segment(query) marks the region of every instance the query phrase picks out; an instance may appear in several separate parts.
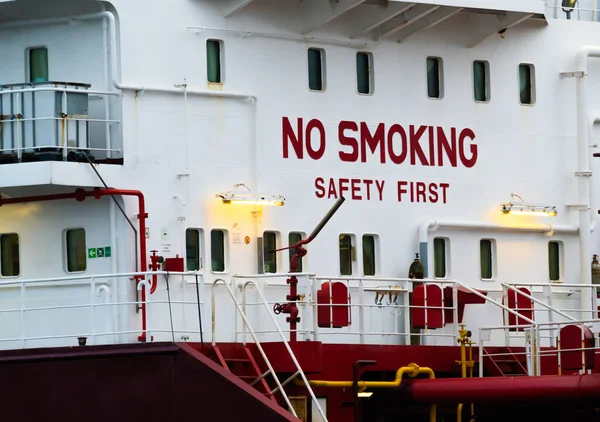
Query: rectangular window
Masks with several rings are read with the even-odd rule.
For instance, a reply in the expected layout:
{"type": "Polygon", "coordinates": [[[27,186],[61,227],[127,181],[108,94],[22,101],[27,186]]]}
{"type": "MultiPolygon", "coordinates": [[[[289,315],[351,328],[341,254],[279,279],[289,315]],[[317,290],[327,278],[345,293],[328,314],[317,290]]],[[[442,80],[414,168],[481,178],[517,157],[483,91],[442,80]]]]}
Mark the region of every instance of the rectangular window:
{"type": "Polygon", "coordinates": [[[0,235],[0,276],[5,277],[16,277],[20,275],[19,239],[18,234],[13,233],[11,234],[4,234],[0,235]]]}
{"type": "Polygon", "coordinates": [[[488,280],[493,278],[493,241],[488,239],[481,239],[480,242],[480,259],[481,279],[488,280]]]}
{"type": "MultiPolygon", "coordinates": [[[[303,234],[298,232],[290,232],[288,242],[289,246],[292,246],[297,243],[303,240],[303,234]]],[[[297,272],[302,272],[303,270],[303,258],[299,258],[301,259],[297,259],[296,263],[297,267],[297,272]]],[[[295,253],[295,249],[290,249],[289,251],[289,255],[290,263],[292,258],[295,253]]],[[[290,269],[291,271],[291,266],[290,269]]]]}
{"type": "Polygon", "coordinates": [[[427,79],[428,97],[431,98],[438,99],[442,98],[443,94],[443,89],[442,79],[443,69],[442,62],[441,58],[435,57],[427,57],[427,79]]]}
{"type": "Polygon", "coordinates": [[[519,64],[519,79],[520,101],[521,104],[534,104],[535,100],[535,92],[534,88],[535,72],[533,65],[529,64],[519,64]]]}
{"type": "Polygon", "coordinates": [[[357,71],[357,89],[360,94],[372,94],[373,76],[373,59],[371,53],[359,52],[356,57],[357,71]]]}
{"type": "Polygon", "coordinates": [[[218,40],[211,39],[208,40],[206,45],[207,49],[207,76],[208,82],[213,83],[222,83],[222,55],[221,51],[222,41],[218,40]]]}
{"type": "Polygon", "coordinates": [[[340,275],[352,275],[352,239],[351,235],[345,234],[341,234],[339,237],[339,245],[340,267],[340,275]]]}
{"type": "Polygon", "coordinates": [[[440,238],[434,238],[434,278],[442,278],[446,277],[446,239],[440,238]]]}
{"type": "Polygon", "coordinates": [[[277,233],[273,232],[264,232],[263,237],[263,249],[264,273],[277,273],[277,252],[274,251],[277,249],[277,233]]]}
{"type": "Polygon", "coordinates": [[[186,229],[186,267],[188,271],[197,271],[203,267],[203,256],[202,252],[203,234],[203,230],[193,229],[186,229]]]}
{"type": "Polygon", "coordinates": [[[308,61],[309,83],[309,89],[313,91],[324,91],[324,78],[323,63],[324,51],[320,49],[309,48],[308,51],[308,61]]]}
{"type": "Polygon", "coordinates": [[[33,48],[29,49],[29,74],[30,82],[47,82],[49,79],[48,52],[47,48],[43,47],[38,48],[33,48]]]}
{"type": "Polygon", "coordinates": [[[225,272],[225,231],[221,230],[211,230],[211,268],[213,272],[225,272]]]}
{"type": "Polygon", "coordinates": [[[480,102],[485,102],[489,101],[489,92],[490,88],[489,77],[489,63],[486,61],[473,61],[473,75],[474,93],[474,97],[475,101],[480,102]]]}
{"type": "Polygon", "coordinates": [[[552,281],[560,281],[560,242],[551,241],[548,245],[549,272],[549,279],[552,281]]]}
{"type": "Polygon", "coordinates": [[[371,235],[363,235],[363,271],[365,276],[374,276],[376,272],[376,268],[375,245],[376,245],[375,236],[371,235]]]}
{"type": "Polygon", "coordinates": [[[84,272],[87,268],[87,257],[86,234],[84,229],[71,229],[66,231],[66,245],[67,267],[67,272],[84,272]]]}

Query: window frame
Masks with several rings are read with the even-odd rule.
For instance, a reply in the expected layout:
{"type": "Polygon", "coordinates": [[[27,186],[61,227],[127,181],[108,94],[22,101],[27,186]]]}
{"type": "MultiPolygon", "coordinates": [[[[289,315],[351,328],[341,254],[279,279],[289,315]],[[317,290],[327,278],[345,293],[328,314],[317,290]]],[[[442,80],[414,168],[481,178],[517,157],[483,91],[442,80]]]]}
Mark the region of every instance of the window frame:
{"type": "Polygon", "coordinates": [[[432,246],[433,250],[432,257],[433,269],[432,273],[434,279],[439,279],[441,280],[450,278],[450,239],[447,237],[435,237],[432,242],[432,246]],[[444,240],[444,275],[439,278],[436,274],[436,270],[435,241],[438,240],[444,240]]]}
{"type": "Polygon", "coordinates": [[[6,233],[0,233],[0,279],[12,279],[17,278],[21,276],[22,269],[21,260],[21,237],[18,233],[14,232],[8,232],[6,233]],[[13,236],[13,235],[17,237],[17,259],[18,271],[16,275],[6,275],[2,274],[2,254],[3,256],[2,248],[2,237],[5,236],[13,236]]]}
{"type": "Polygon", "coordinates": [[[211,236],[210,241],[210,269],[211,273],[216,274],[227,274],[229,270],[229,248],[228,246],[229,234],[228,230],[221,228],[212,228],[210,232],[211,236]],[[223,233],[223,271],[214,270],[213,263],[213,247],[212,234],[217,231],[223,233]]]}
{"type": "Polygon", "coordinates": [[[206,79],[208,84],[211,85],[219,86],[223,85],[225,81],[224,46],[224,41],[220,39],[214,38],[207,38],[205,43],[206,55],[206,79]],[[210,76],[209,43],[215,41],[219,48],[218,60],[219,72],[219,81],[215,82],[210,80],[210,76]]]}
{"type": "Polygon", "coordinates": [[[262,235],[262,274],[275,274],[279,271],[280,265],[279,252],[273,252],[272,256],[273,255],[275,263],[275,267],[273,272],[269,267],[269,271],[266,270],[266,244],[265,240],[266,236],[264,235],[274,235],[274,249],[279,249],[280,235],[279,231],[269,230],[265,230],[262,235]]]}
{"type": "Polygon", "coordinates": [[[362,266],[362,275],[365,277],[373,277],[377,276],[379,268],[379,237],[377,234],[369,233],[364,233],[361,239],[362,266]],[[369,237],[373,239],[373,267],[374,271],[373,274],[366,274],[365,267],[365,237],[369,237]]]}
{"type": "Polygon", "coordinates": [[[320,93],[324,93],[327,87],[326,80],[326,54],[324,49],[315,47],[309,47],[307,50],[307,82],[308,88],[310,92],[320,93]],[[311,78],[311,65],[310,52],[313,51],[318,51],[319,53],[321,70],[320,75],[321,89],[312,89],[310,84],[311,78]]]}
{"type": "MultiPolygon", "coordinates": [[[[294,234],[300,235],[300,240],[305,240],[306,238],[306,234],[305,232],[297,231],[290,231],[288,234],[288,246],[292,246],[291,235],[294,234]]],[[[289,255],[287,261],[289,270],[291,273],[291,259],[295,253],[295,249],[290,249],[289,251],[289,255]]],[[[305,270],[306,260],[306,256],[301,258],[300,259],[299,261],[301,268],[299,268],[299,272],[303,272],[305,270]]]]}
{"type": "Polygon", "coordinates": [[[50,81],[50,58],[49,49],[47,45],[39,45],[26,48],[26,80],[30,83],[42,83],[50,81]],[[36,50],[46,50],[46,65],[47,65],[46,69],[47,77],[45,81],[36,81],[38,82],[32,80],[32,68],[31,53],[36,50]]]}
{"type": "Polygon", "coordinates": [[[534,106],[537,100],[536,93],[536,78],[535,65],[531,63],[523,62],[519,64],[517,70],[517,78],[518,96],[519,104],[523,106],[534,106]],[[521,93],[520,89],[521,83],[521,79],[520,72],[521,66],[527,66],[530,70],[529,78],[530,88],[530,98],[531,102],[527,103],[523,103],[521,100],[521,93]]]}
{"type": "Polygon", "coordinates": [[[373,53],[365,51],[357,51],[355,57],[355,74],[356,78],[355,80],[356,84],[355,88],[358,95],[365,96],[370,96],[374,95],[375,88],[374,83],[374,58],[373,53]],[[358,63],[358,59],[359,55],[366,55],[367,59],[367,71],[369,88],[368,92],[364,93],[359,90],[360,85],[359,80],[358,63]]]}
{"type": "Polygon", "coordinates": [[[186,271],[197,271],[204,270],[205,260],[205,247],[204,243],[205,241],[205,237],[204,230],[200,228],[194,227],[188,227],[185,231],[185,267],[186,271]],[[196,269],[189,269],[188,264],[189,255],[188,254],[188,232],[194,231],[196,232],[196,236],[198,248],[197,253],[197,261],[200,266],[196,269]]]}
{"type": "Polygon", "coordinates": [[[497,244],[495,239],[489,238],[481,238],[479,244],[479,275],[481,280],[487,282],[491,281],[495,281],[497,276],[497,244]],[[482,251],[481,244],[485,241],[490,242],[490,266],[491,274],[490,278],[484,278],[482,272],[483,272],[482,251]]]}
{"type": "Polygon", "coordinates": [[[489,61],[485,60],[474,60],[472,63],[472,78],[473,100],[477,103],[481,103],[486,104],[490,102],[491,98],[491,91],[490,66],[489,61]],[[485,85],[484,83],[485,100],[479,100],[476,98],[475,75],[475,63],[483,63],[484,67],[484,71],[485,85]]]}
{"type": "Polygon", "coordinates": [[[64,246],[65,272],[69,274],[82,274],[88,272],[88,246],[87,242],[88,238],[86,229],[82,227],[72,227],[64,230],[63,235],[64,246]],[[72,271],[69,268],[69,243],[68,239],[69,233],[68,232],[82,230],[84,234],[84,258],[85,266],[84,270],[80,270],[72,271]]]}
{"type": "Polygon", "coordinates": [[[351,233],[343,232],[338,235],[337,245],[338,253],[338,271],[339,275],[343,277],[352,276],[357,272],[356,263],[356,236],[351,233]],[[350,265],[350,274],[342,274],[342,257],[341,240],[342,236],[348,236],[350,239],[350,252],[349,250],[350,257],[349,261],[350,265]]]}
{"type": "Polygon", "coordinates": [[[425,61],[426,75],[426,88],[427,98],[431,100],[443,100],[445,92],[444,79],[444,63],[442,58],[438,56],[427,56],[425,61]],[[438,63],[438,85],[439,97],[433,97],[429,95],[429,74],[428,63],[430,59],[435,59],[438,63]]]}
{"type": "Polygon", "coordinates": [[[564,279],[564,244],[562,241],[552,240],[548,242],[547,249],[547,264],[548,264],[547,268],[548,274],[547,272],[547,277],[550,283],[562,283],[564,279]],[[551,277],[551,271],[550,248],[550,244],[557,244],[558,248],[558,279],[554,280],[551,277]]]}

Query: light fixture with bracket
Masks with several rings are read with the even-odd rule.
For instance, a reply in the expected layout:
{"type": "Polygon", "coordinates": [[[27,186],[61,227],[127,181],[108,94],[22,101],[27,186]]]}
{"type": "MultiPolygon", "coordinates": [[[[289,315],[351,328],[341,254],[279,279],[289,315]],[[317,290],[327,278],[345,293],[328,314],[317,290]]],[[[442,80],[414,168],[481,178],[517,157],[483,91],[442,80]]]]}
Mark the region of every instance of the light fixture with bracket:
{"type": "Polygon", "coordinates": [[[236,184],[235,187],[245,187],[248,191],[231,191],[217,194],[216,197],[220,198],[223,204],[260,205],[273,206],[283,206],[285,203],[285,197],[279,194],[265,195],[252,193],[248,187],[244,184],[236,184]]]}
{"type": "Polygon", "coordinates": [[[557,214],[556,206],[537,205],[531,204],[526,204],[520,196],[516,194],[512,193],[511,196],[511,203],[506,203],[501,205],[501,210],[503,214],[518,215],[546,216],[550,216],[555,217],[557,214]],[[515,202],[514,199],[517,198],[522,202],[515,202]]]}

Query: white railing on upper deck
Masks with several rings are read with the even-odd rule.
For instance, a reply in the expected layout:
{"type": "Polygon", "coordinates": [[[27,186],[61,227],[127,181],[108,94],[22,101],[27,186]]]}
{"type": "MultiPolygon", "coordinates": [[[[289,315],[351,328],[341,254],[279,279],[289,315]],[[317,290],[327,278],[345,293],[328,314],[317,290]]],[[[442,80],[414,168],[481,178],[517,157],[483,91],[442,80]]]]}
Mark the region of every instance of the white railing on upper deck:
{"type": "MultiPolygon", "coordinates": [[[[29,280],[0,280],[0,349],[74,346],[82,336],[92,345],[137,342],[141,330],[140,299],[129,299],[136,290],[148,284],[147,279],[157,278],[158,288],[145,302],[147,313],[146,341],[164,341],[247,342],[246,333],[251,332],[253,342],[286,342],[291,334],[286,314],[275,315],[272,308],[278,303],[288,303],[289,286],[285,281],[293,274],[268,274],[232,277],[228,280],[234,299],[233,303],[230,293],[206,280],[201,272],[175,273],[149,272],[82,276],[29,280]],[[209,328],[211,314],[218,311],[219,315],[214,326],[209,328]],[[207,303],[203,300],[208,294],[213,299],[207,303]]],[[[532,294],[517,293],[534,303],[534,318],[528,319],[522,314],[500,302],[455,280],[415,280],[398,278],[354,277],[317,277],[310,273],[296,273],[300,299],[297,303],[300,319],[296,332],[299,340],[321,341],[326,343],[410,345],[412,339],[420,339],[420,343],[455,346],[458,335],[458,290],[465,290],[485,300],[487,308],[479,307],[479,313],[464,316],[468,328],[477,333],[481,366],[484,358],[495,357],[484,349],[489,346],[507,347],[508,353],[514,355],[510,347],[525,347],[527,374],[539,375],[540,357],[554,352],[560,358],[562,352],[556,340],[561,328],[570,324],[585,324],[594,334],[597,348],[600,322],[595,311],[592,318],[583,319],[581,312],[593,312],[597,304],[595,293],[589,310],[576,309],[568,302],[569,298],[580,303],[577,294],[584,288],[597,289],[597,286],[570,284],[503,283],[504,295],[520,286],[527,286],[532,294]],[[441,306],[419,306],[409,303],[409,295],[413,290],[413,283],[451,287],[452,303],[445,302],[443,293],[441,306]],[[452,313],[454,323],[435,329],[428,328],[426,311],[424,329],[412,330],[411,311],[425,309],[430,312],[452,313]],[[339,281],[346,286],[350,300],[345,304],[335,305],[317,300],[317,293],[325,282],[339,281]],[[347,309],[350,325],[340,328],[318,326],[319,310],[326,305],[329,316],[336,305],[347,309]],[[522,332],[507,323],[508,314],[521,324],[522,332]],[[555,306],[551,301],[560,297],[564,306],[555,306]]]]}
{"type": "Polygon", "coordinates": [[[111,97],[118,97],[120,93],[90,90],[90,85],[58,82],[16,84],[0,86],[0,159],[22,162],[25,154],[41,153],[52,156],[54,160],[68,161],[70,151],[84,151],[93,155],[96,159],[115,158],[122,158],[119,145],[115,140],[117,131],[113,127],[121,121],[110,116],[115,114],[116,103],[111,104],[111,97]]]}
{"type": "Polygon", "coordinates": [[[596,22],[600,21],[600,3],[596,0],[578,0],[574,8],[567,8],[562,6],[562,0],[546,0],[546,6],[550,12],[549,16],[555,19],[567,19],[581,21],[589,21],[596,22]]]}

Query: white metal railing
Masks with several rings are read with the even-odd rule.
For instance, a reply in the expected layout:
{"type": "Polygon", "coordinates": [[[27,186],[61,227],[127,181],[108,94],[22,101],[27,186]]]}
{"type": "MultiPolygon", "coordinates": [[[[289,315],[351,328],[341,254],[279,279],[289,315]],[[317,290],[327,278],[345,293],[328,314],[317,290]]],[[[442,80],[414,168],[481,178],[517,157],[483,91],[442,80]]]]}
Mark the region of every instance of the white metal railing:
{"type": "MultiPolygon", "coordinates": [[[[508,282],[502,284],[506,290],[509,286],[514,289],[525,287],[531,292],[529,299],[546,309],[547,316],[550,323],[554,317],[559,317],[573,321],[588,319],[598,314],[598,292],[600,286],[592,284],[560,283],[520,283],[508,282]],[[561,298],[570,298],[577,301],[576,307],[559,307],[553,306],[554,299],[561,298]],[[588,302],[588,307],[582,308],[581,305],[580,297],[585,291],[590,291],[590,302],[588,302]]],[[[521,296],[528,296],[520,292],[521,296]]],[[[539,308],[533,311],[542,311],[539,308]]]]}
{"type": "MultiPolygon", "coordinates": [[[[49,278],[28,280],[0,279],[0,348],[75,346],[79,337],[86,337],[89,344],[103,344],[136,342],[141,331],[140,306],[145,305],[147,313],[146,341],[200,341],[203,314],[208,308],[224,316],[207,333],[207,341],[241,341],[245,344],[249,332],[254,343],[269,341],[288,343],[286,336],[291,333],[285,319],[287,315],[274,316],[273,305],[284,302],[290,286],[284,281],[293,274],[269,274],[245,276],[232,276],[226,292],[205,281],[202,272],[173,273],[161,272],[148,272],[49,278]],[[142,303],[140,297],[131,300],[132,291],[148,288],[153,278],[157,278],[159,288],[142,303]],[[212,299],[210,303],[203,303],[207,293],[212,299]],[[164,287],[169,276],[169,291],[164,287]],[[233,296],[234,306],[227,310],[233,296]]],[[[500,310],[505,316],[503,323],[501,314],[491,320],[501,323],[487,327],[472,321],[468,323],[479,332],[480,366],[485,358],[494,358],[484,347],[493,346],[507,347],[508,353],[514,355],[510,348],[517,347],[527,356],[527,374],[539,375],[539,357],[557,349],[556,339],[561,327],[570,324],[587,324],[598,338],[599,320],[579,318],[539,297],[539,288],[551,289],[551,295],[572,294],[573,289],[593,288],[597,286],[560,284],[554,285],[526,283],[533,290],[531,295],[519,293],[537,305],[536,311],[551,314],[554,320],[546,321],[539,317],[530,319],[513,309],[455,280],[416,280],[397,278],[316,277],[310,273],[296,273],[300,299],[297,303],[301,320],[296,331],[300,340],[316,340],[329,343],[340,337],[344,343],[388,344],[391,338],[394,344],[410,344],[411,338],[442,339],[453,345],[458,334],[458,290],[468,291],[500,310]],[[409,304],[409,295],[413,290],[413,283],[432,284],[452,288],[452,304],[446,301],[442,290],[442,306],[428,302],[425,288],[425,306],[409,304]],[[443,323],[448,312],[452,313],[455,322],[442,329],[429,329],[425,311],[425,330],[412,330],[411,312],[416,309],[440,312],[443,323]],[[337,305],[347,309],[349,326],[341,328],[319,327],[317,322],[320,306],[327,306],[330,313],[337,305]],[[340,281],[347,287],[350,299],[347,304],[334,305],[331,301],[331,289],[325,302],[318,303],[316,293],[326,281],[340,281]],[[491,342],[492,333],[505,333],[505,341],[491,342]],[[507,323],[507,314],[516,317],[513,326],[507,323]],[[372,329],[381,323],[381,329],[372,329]]],[[[522,284],[503,283],[504,292],[513,291],[522,284]]]]}
{"type": "Polygon", "coordinates": [[[51,154],[53,159],[65,161],[69,159],[69,151],[83,151],[94,153],[100,158],[119,158],[121,151],[115,141],[114,131],[110,127],[120,124],[120,120],[111,118],[111,109],[110,98],[120,96],[118,92],[99,91],[91,90],[89,85],[58,82],[43,82],[6,85],[0,87],[0,156],[13,157],[20,163],[25,153],[38,153],[51,154]],[[95,108],[94,99],[102,100],[102,104],[95,108]]]}
{"type": "MultiPolygon", "coordinates": [[[[222,279],[218,279],[213,282],[213,288],[211,294],[212,311],[213,347],[215,344],[215,316],[216,312],[215,291],[217,284],[222,283],[226,288],[230,296],[236,307],[237,311],[243,320],[244,331],[247,329],[250,333],[254,341],[257,348],[269,370],[260,377],[263,377],[270,373],[277,386],[270,394],[274,394],[277,390],[282,395],[292,414],[297,417],[297,415],[283,387],[299,375],[302,379],[323,421],[327,422],[327,418],[311,387],[310,386],[305,374],[300,365],[276,319],[272,313],[268,313],[285,347],[297,370],[294,374],[283,383],[280,382],[275,372],[254,331],[249,323],[244,310],[237,299],[234,292],[226,281],[222,279]]],[[[242,286],[243,291],[251,284],[259,295],[262,304],[269,310],[269,306],[258,284],[252,280],[248,280],[242,286]]],[[[244,339],[244,346],[246,344],[244,339]]]]}
{"type": "Polygon", "coordinates": [[[557,356],[557,370],[560,375],[563,367],[561,361],[564,353],[581,352],[582,362],[582,373],[587,366],[585,351],[595,351],[600,349],[598,345],[598,335],[600,331],[600,319],[587,320],[552,322],[509,326],[505,325],[501,326],[480,328],[479,343],[479,376],[483,378],[483,372],[485,358],[490,358],[495,365],[494,358],[507,356],[517,358],[511,362],[521,365],[518,356],[526,355],[526,369],[527,375],[538,376],[542,374],[541,363],[541,358],[545,356],[557,356]],[[492,331],[504,331],[511,329],[520,329],[524,336],[524,352],[513,351],[508,345],[505,352],[499,353],[490,353],[486,351],[485,342],[490,340],[492,331]],[[584,346],[584,333],[582,329],[581,347],[567,349],[562,346],[560,341],[552,342],[544,346],[544,338],[556,340],[553,333],[560,333],[561,329],[569,325],[576,325],[588,328],[594,335],[594,346],[584,346]],[[544,332],[550,335],[543,336],[544,332]]]}

